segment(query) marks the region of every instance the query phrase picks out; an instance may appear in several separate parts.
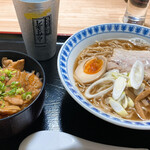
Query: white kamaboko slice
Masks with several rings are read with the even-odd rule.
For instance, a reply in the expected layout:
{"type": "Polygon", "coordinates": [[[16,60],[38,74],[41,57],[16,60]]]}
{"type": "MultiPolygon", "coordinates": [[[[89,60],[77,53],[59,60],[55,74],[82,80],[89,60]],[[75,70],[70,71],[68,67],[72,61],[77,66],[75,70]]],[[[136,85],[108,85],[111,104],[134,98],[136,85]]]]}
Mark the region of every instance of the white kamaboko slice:
{"type": "Polygon", "coordinates": [[[138,60],[133,64],[133,65],[131,69],[130,75],[129,75],[131,87],[133,87],[135,89],[139,89],[143,81],[144,77],[144,66],[142,62],[138,60]]]}
{"type": "Polygon", "coordinates": [[[113,88],[114,79],[105,77],[106,78],[102,78],[96,81],[88,87],[86,91],[85,92],[85,97],[89,99],[89,98],[93,98],[100,97],[112,90],[113,88]],[[112,85],[109,87],[98,92],[99,93],[91,94],[91,90],[96,86],[103,83],[104,84],[106,84],[106,82],[110,82],[111,83],[112,81],[112,85]]]}
{"type": "Polygon", "coordinates": [[[98,79],[106,72],[107,60],[104,56],[95,56],[90,58],[89,58],[82,61],[77,67],[74,73],[75,73],[76,78],[79,82],[84,83],[90,83],[96,81],[98,79]]]}
{"type": "Polygon", "coordinates": [[[112,96],[115,100],[119,99],[119,98],[123,92],[125,88],[127,83],[126,82],[126,78],[122,77],[118,77],[115,81],[113,89],[113,92],[112,96]]]}
{"type": "Polygon", "coordinates": [[[110,98],[109,103],[113,110],[122,117],[126,117],[128,114],[126,110],[122,107],[120,103],[116,101],[112,98],[110,98]]]}

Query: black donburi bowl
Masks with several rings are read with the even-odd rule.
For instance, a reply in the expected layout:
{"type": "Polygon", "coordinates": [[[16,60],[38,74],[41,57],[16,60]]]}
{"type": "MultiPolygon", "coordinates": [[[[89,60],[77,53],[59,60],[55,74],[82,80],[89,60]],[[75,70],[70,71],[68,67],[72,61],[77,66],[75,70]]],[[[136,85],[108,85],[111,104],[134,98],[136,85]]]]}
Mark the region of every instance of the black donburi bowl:
{"type": "Polygon", "coordinates": [[[41,65],[34,59],[27,55],[23,53],[12,51],[5,50],[1,50],[0,53],[0,62],[2,58],[2,57],[6,57],[15,61],[19,59],[25,59],[25,65],[24,70],[31,72],[34,71],[39,73],[40,74],[40,78],[42,78],[43,85],[39,94],[33,102],[27,107],[21,111],[8,117],[1,119],[0,120],[0,139],[5,139],[9,137],[11,137],[20,133],[26,128],[30,126],[39,116],[42,110],[44,101],[45,93],[44,89],[45,85],[45,74],[43,69],[41,65]]]}

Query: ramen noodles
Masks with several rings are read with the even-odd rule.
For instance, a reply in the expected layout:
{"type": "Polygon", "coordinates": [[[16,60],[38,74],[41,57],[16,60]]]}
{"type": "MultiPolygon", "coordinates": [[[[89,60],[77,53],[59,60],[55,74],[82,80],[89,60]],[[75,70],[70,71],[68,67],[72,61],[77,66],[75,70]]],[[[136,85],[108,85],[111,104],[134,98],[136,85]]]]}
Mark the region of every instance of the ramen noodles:
{"type": "Polygon", "coordinates": [[[79,90],[88,101],[98,108],[109,114],[126,119],[135,120],[146,120],[150,119],[150,45],[145,41],[141,39],[132,39],[128,40],[122,39],[110,39],[112,40],[98,41],[81,51],[75,62],[74,67],[74,75],[75,83],[79,90]]]}

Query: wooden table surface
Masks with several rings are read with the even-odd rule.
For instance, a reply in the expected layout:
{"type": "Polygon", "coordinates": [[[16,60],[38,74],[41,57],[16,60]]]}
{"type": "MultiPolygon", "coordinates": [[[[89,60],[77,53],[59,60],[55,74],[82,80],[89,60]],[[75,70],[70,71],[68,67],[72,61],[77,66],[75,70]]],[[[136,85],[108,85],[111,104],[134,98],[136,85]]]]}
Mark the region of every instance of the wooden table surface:
{"type": "MultiPolygon", "coordinates": [[[[122,19],[125,12],[126,6],[126,2],[123,0],[60,0],[59,16],[58,25],[58,34],[63,35],[70,35],[84,28],[94,25],[105,23],[117,23],[122,22],[122,19]]],[[[20,29],[16,15],[12,0],[0,0],[0,32],[5,33],[6,32],[16,33],[21,32],[20,29]]],[[[150,28],[150,9],[148,9],[145,26],[149,26],[150,28]]]]}

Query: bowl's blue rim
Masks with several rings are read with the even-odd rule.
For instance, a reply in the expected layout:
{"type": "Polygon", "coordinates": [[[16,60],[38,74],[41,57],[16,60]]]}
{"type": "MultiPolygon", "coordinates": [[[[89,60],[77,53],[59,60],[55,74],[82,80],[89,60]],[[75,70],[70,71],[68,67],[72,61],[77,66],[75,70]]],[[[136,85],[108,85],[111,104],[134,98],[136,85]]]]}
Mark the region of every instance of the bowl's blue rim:
{"type": "MultiPolygon", "coordinates": [[[[81,42],[87,38],[89,38],[96,35],[106,33],[120,33],[135,34],[139,36],[144,36],[142,37],[150,38],[150,32],[150,28],[138,25],[125,23],[109,23],[111,24],[107,24],[95,25],[81,30],[73,35],[64,43],[59,52],[57,62],[58,72],[61,80],[64,86],[68,92],[76,101],[77,102],[88,111],[100,118],[104,120],[110,122],[110,120],[109,121],[107,120],[111,118],[112,121],[114,121],[110,123],[112,123],[117,125],[126,127],[134,129],[141,129],[146,130],[150,129],[150,121],[133,121],[115,117],[108,114],[98,109],[91,104],[90,104],[86,102],[87,100],[81,97],[80,94],[81,96],[81,94],[77,92],[77,95],[73,94],[72,89],[75,93],[76,92],[73,85],[67,81],[66,80],[63,76],[63,74],[61,70],[61,58],[63,54],[63,51],[67,51],[70,54],[66,56],[66,62],[68,61],[68,57],[76,46],[81,42]],[[77,35],[82,34],[82,32],[86,31],[87,32],[91,30],[94,30],[94,28],[107,27],[108,29],[108,26],[111,28],[110,26],[120,26],[124,27],[126,26],[131,28],[131,30],[130,32],[120,31],[112,31],[107,30],[107,32],[103,31],[105,32],[99,33],[91,34],[91,36],[85,37],[82,39],[82,37],[78,37],[81,39],[76,39],[80,41],[73,46],[71,46],[72,48],[65,50],[66,46],[68,46],[70,41],[73,42],[73,38],[77,38],[77,35]],[[138,29],[138,33],[134,32],[133,32],[135,28],[138,29]],[[68,82],[71,86],[71,88],[67,86],[67,83],[68,82]],[[78,100],[77,100],[79,97],[76,97],[78,96],[84,101],[78,100]],[[149,35],[146,34],[148,34],[149,32],[149,35]],[[91,106],[93,107],[88,107],[91,106]],[[142,30],[142,34],[141,32],[142,30]],[[144,32],[146,33],[143,33],[144,32]]],[[[66,73],[69,71],[66,69],[68,64],[67,64],[65,69],[66,73]]],[[[69,82],[70,80],[68,76],[69,82]]]]}

